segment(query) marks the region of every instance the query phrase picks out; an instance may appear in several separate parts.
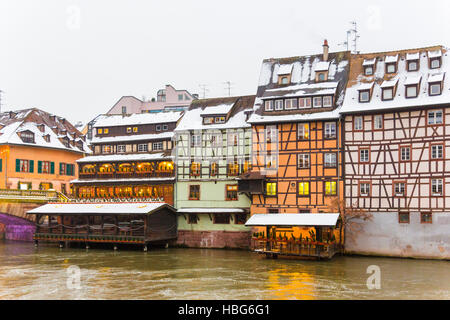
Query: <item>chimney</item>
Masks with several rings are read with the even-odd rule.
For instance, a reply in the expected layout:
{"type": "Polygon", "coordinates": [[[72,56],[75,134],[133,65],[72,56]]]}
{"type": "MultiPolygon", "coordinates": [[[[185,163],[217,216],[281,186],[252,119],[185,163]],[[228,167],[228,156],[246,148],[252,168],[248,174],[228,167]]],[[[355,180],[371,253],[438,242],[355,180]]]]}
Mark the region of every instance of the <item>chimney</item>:
{"type": "Polygon", "coordinates": [[[328,42],[325,38],[323,46],[323,61],[328,61],[329,49],[328,42]]]}

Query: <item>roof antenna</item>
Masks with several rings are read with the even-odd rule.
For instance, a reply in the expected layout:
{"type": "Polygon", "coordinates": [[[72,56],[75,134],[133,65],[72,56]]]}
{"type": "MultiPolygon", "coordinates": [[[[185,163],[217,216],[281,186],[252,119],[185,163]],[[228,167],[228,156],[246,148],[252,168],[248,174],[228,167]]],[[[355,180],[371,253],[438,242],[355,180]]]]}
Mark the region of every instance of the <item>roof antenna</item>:
{"type": "Polygon", "coordinates": [[[207,98],[206,97],[206,93],[209,92],[209,89],[207,89],[208,85],[206,84],[200,84],[199,86],[203,92],[203,99],[207,98]]]}
{"type": "Polygon", "coordinates": [[[225,90],[229,91],[228,92],[228,97],[231,97],[231,90],[233,84],[235,84],[230,81],[227,81],[223,83],[226,85],[225,90]]]}
{"type": "Polygon", "coordinates": [[[0,111],[1,113],[2,105],[2,94],[5,92],[0,89],[0,111]]]}
{"type": "Polygon", "coordinates": [[[358,40],[360,36],[358,34],[357,23],[356,21],[352,21],[351,23],[352,27],[349,31],[353,33],[354,36],[352,41],[353,43],[353,53],[358,53],[357,46],[357,40],[358,40]]]}

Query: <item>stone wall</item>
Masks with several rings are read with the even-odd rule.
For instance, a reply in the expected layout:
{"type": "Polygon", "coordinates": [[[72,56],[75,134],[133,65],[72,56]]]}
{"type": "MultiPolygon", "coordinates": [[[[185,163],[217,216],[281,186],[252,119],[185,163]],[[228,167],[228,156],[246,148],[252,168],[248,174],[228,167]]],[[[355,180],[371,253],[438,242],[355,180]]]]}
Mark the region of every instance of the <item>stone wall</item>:
{"type": "Polygon", "coordinates": [[[195,248],[231,248],[248,249],[250,246],[251,232],[219,231],[200,231],[178,230],[178,238],[176,244],[179,245],[195,248]]]}
{"type": "Polygon", "coordinates": [[[410,212],[410,224],[399,223],[398,218],[398,213],[394,212],[386,212],[384,213],[372,213],[373,217],[372,221],[361,222],[361,231],[351,236],[347,231],[346,248],[346,252],[352,254],[372,255],[414,258],[441,259],[450,259],[450,213],[433,213],[432,224],[425,224],[420,222],[420,212],[410,212]]]}

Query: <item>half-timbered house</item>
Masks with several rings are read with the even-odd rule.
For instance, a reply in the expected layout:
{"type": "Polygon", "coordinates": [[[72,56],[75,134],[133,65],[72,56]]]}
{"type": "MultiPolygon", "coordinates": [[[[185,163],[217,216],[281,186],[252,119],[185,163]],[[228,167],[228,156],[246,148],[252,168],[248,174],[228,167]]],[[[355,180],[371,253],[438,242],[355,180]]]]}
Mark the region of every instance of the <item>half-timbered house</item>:
{"type": "Polygon", "coordinates": [[[194,100],[176,128],[176,158],[177,170],[176,199],[175,206],[178,210],[179,215],[178,244],[194,247],[248,247],[250,242],[250,229],[244,225],[248,217],[250,202],[250,198],[243,194],[238,194],[236,178],[250,169],[251,165],[251,126],[245,122],[252,110],[254,100],[254,96],[243,96],[222,98],[194,100]]]}
{"type": "Polygon", "coordinates": [[[101,198],[111,199],[124,198],[156,199],[173,205],[174,195],[175,170],[171,153],[173,148],[173,131],[182,115],[182,112],[163,112],[152,114],[108,115],[99,117],[94,125],[95,132],[91,142],[93,151],[93,155],[78,160],[79,172],[79,179],[72,181],[76,196],[84,199],[101,198]]]}
{"type": "Polygon", "coordinates": [[[450,81],[449,77],[450,61],[447,48],[440,46],[426,48],[352,55],[349,80],[341,113],[345,123],[344,147],[345,151],[345,193],[347,204],[362,208],[374,215],[372,221],[365,222],[363,230],[354,236],[354,240],[346,244],[348,251],[360,253],[418,257],[450,257],[450,245],[448,236],[450,216],[450,81]]]}
{"type": "MultiPolygon", "coordinates": [[[[327,213],[336,212],[332,207],[333,199],[343,198],[342,133],[339,111],[343,101],[348,74],[350,53],[346,52],[328,53],[328,43],[325,41],[322,54],[263,60],[253,112],[248,122],[252,125],[252,136],[253,171],[242,176],[240,182],[240,191],[252,194],[251,214],[284,214],[327,213]]],[[[314,231],[318,240],[330,241],[335,238],[331,229],[317,227],[315,231],[309,226],[288,228],[268,228],[267,233],[299,236],[303,232],[309,239],[314,231]]]]}

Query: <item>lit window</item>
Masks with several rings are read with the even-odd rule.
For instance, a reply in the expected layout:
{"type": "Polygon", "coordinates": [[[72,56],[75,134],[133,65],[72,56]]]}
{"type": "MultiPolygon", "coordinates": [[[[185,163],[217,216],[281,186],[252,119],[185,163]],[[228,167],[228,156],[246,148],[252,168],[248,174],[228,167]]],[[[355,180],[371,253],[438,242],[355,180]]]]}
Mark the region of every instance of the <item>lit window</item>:
{"type": "Polygon", "coordinates": [[[200,200],[200,185],[190,185],[189,188],[189,200],[200,200]]]}
{"type": "Polygon", "coordinates": [[[269,100],[265,101],[265,110],[268,111],[273,111],[273,100],[269,100]]]}
{"type": "Polygon", "coordinates": [[[392,100],[393,98],[393,88],[385,88],[383,89],[382,90],[382,96],[383,100],[392,100]]]}
{"type": "Polygon", "coordinates": [[[403,196],[405,195],[405,191],[406,185],[404,182],[396,182],[398,183],[394,183],[394,190],[395,196],[403,196]]]}
{"type": "Polygon", "coordinates": [[[370,192],[370,183],[360,183],[360,196],[369,196],[370,192]]]}
{"type": "Polygon", "coordinates": [[[228,163],[227,168],[227,175],[230,176],[238,176],[239,174],[239,169],[240,167],[237,161],[234,161],[236,162],[228,163]]]}
{"type": "Polygon", "coordinates": [[[109,133],[109,129],[107,128],[104,129],[104,134],[108,134],[109,133]]]}
{"type": "Polygon", "coordinates": [[[298,124],[298,139],[301,140],[308,140],[309,138],[309,124],[305,123],[300,123],[302,124],[298,124]]]}
{"type": "Polygon", "coordinates": [[[332,96],[324,96],[323,99],[323,107],[331,107],[332,105],[332,96]]]}
{"type": "Polygon", "coordinates": [[[197,162],[192,162],[190,168],[190,175],[193,176],[199,176],[200,174],[201,168],[201,164],[197,162]]]}
{"type": "Polygon", "coordinates": [[[442,195],[443,191],[443,180],[441,179],[432,179],[431,182],[431,187],[432,195],[442,195]]]}
{"type": "Polygon", "coordinates": [[[271,196],[275,196],[277,193],[277,183],[266,183],[266,195],[271,196]]]}
{"type": "Polygon", "coordinates": [[[359,116],[354,118],[354,130],[358,131],[363,130],[363,117],[359,116]]]}
{"type": "Polygon", "coordinates": [[[226,185],[226,200],[229,201],[237,201],[238,199],[238,186],[236,185],[226,185]]]}
{"type": "Polygon", "coordinates": [[[138,127],[133,127],[133,131],[134,133],[138,132],[138,127]]]}
{"type": "Polygon", "coordinates": [[[225,117],[215,117],[215,123],[225,123],[225,117]]]}
{"type": "Polygon", "coordinates": [[[434,159],[442,159],[443,157],[443,145],[432,145],[431,148],[431,158],[434,159]]]}
{"type": "Polygon", "coordinates": [[[311,98],[299,98],[299,108],[311,108],[311,98]]]}
{"type": "Polygon", "coordinates": [[[299,182],[298,185],[298,192],[299,196],[308,196],[309,194],[309,182],[299,182]]]}
{"type": "Polygon", "coordinates": [[[411,159],[411,148],[409,147],[401,147],[400,150],[400,160],[403,161],[410,161],[411,159]]]}
{"type": "Polygon", "coordinates": [[[210,117],[205,117],[203,121],[204,121],[204,124],[212,124],[214,122],[214,118],[210,117]]]}
{"type": "Polygon", "coordinates": [[[271,142],[277,142],[277,137],[278,133],[276,127],[277,126],[267,126],[265,130],[266,140],[266,142],[270,143],[271,142]]]}
{"type": "Polygon", "coordinates": [[[286,102],[285,108],[286,110],[290,110],[297,109],[297,101],[299,100],[295,99],[287,99],[286,102]]]}
{"type": "Polygon", "coordinates": [[[138,144],[138,152],[147,152],[148,150],[148,144],[138,144]]]}
{"type": "Polygon", "coordinates": [[[322,107],[322,97],[314,97],[313,100],[313,107],[316,108],[322,107]]]}
{"type": "Polygon", "coordinates": [[[337,182],[335,181],[326,181],[325,184],[325,195],[329,195],[328,196],[332,195],[336,195],[337,193],[337,182]]]}
{"type": "Polygon", "coordinates": [[[266,156],[266,161],[265,165],[266,169],[276,169],[277,163],[277,159],[275,154],[271,154],[266,156]]]}
{"type": "Polygon", "coordinates": [[[411,86],[407,86],[406,89],[406,97],[409,98],[413,98],[418,96],[418,90],[417,85],[413,85],[411,86]]]}
{"type": "Polygon", "coordinates": [[[98,128],[97,130],[97,134],[100,134],[98,135],[103,134],[103,129],[102,128],[98,128]]]}
{"type": "Polygon", "coordinates": [[[369,162],[369,149],[360,149],[360,162],[364,162],[365,163],[369,162]]]}
{"type": "Polygon", "coordinates": [[[362,90],[364,91],[359,91],[359,102],[369,102],[370,100],[370,91],[368,90],[362,90]]]}
{"type": "Polygon", "coordinates": [[[429,93],[431,96],[436,95],[440,95],[441,93],[441,84],[439,83],[436,83],[428,85],[430,86],[429,93]]]}
{"type": "Polygon", "coordinates": [[[325,138],[328,139],[336,138],[336,123],[334,122],[328,122],[326,123],[325,124],[325,138]]]}
{"type": "Polygon", "coordinates": [[[111,153],[112,151],[112,147],[109,145],[103,145],[102,148],[102,153],[111,153]]]}
{"type": "Polygon", "coordinates": [[[436,125],[443,124],[443,114],[442,110],[438,110],[434,111],[428,111],[428,124],[431,125],[436,125]]]}
{"type": "Polygon", "coordinates": [[[298,157],[298,168],[302,169],[311,167],[310,166],[310,155],[308,154],[299,154],[298,157]]]}
{"type": "Polygon", "coordinates": [[[283,110],[283,100],[276,100],[275,103],[275,110],[283,110]]]}
{"type": "Polygon", "coordinates": [[[132,132],[132,128],[131,127],[127,127],[126,131],[128,132],[126,133],[131,133],[132,132]]]}
{"type": "Polygon", "coordinates": [[[375,115],[374,118],[374,129],[377,130],[383,129],[383,116],[381,115],[375,115]]]}
{"type": "Polygon", "coordinates": [[[332,168],[337,166],[337,157],[336,153],[325,153],[324,156],[324,166],[330,168],[330,167],[332,168]]]}
{"type": "Polygon", "coordinates": [[[218,173],[218,164],[216,162],[212,162],[214,163],[211,163],[210,170],[210,175],[212,176],[216,176],[218,173]]]}

